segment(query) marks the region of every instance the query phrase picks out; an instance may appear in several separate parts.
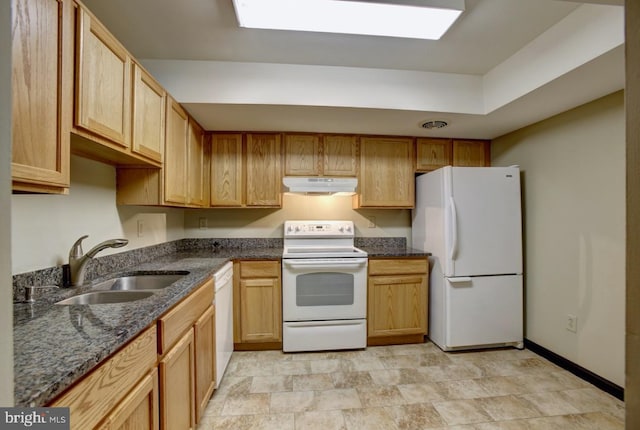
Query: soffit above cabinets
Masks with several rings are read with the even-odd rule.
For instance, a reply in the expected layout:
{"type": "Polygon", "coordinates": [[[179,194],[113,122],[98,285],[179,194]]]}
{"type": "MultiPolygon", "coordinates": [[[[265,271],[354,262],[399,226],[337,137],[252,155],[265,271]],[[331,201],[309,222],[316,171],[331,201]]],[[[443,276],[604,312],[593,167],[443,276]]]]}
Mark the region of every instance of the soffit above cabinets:
{"type": "Polygon", "coordinates": [[[439,42],[380,37],[247,29],[238,27],[231,0],[193,0],[184,3],[167,0],[110,1],[86,0],[85,4],[207,130],[314,131],[438,136],[442,133],[468,138],[492,138],[624,88],[623,8],[610,5],[617,0],[602,0],[599,4],[549,0],[466,0],[464,13],[439,42]],[[435,116],[451,124],[443,131],[421,129],[420,123],[435,116]]]}

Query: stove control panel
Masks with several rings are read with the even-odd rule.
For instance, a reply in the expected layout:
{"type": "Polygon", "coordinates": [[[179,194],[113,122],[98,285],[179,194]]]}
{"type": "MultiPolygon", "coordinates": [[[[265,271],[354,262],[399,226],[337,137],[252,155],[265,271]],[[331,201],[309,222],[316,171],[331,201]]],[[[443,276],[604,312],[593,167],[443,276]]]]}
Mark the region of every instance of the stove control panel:
{"type": "Polygon", "coordinates": [[[353,221],[297,221],[285,221],[284,228],[284,233],[285,237],[299,237],[303,236],[318,237],[337,237],[354,237],[354,226],[353,221]]]}

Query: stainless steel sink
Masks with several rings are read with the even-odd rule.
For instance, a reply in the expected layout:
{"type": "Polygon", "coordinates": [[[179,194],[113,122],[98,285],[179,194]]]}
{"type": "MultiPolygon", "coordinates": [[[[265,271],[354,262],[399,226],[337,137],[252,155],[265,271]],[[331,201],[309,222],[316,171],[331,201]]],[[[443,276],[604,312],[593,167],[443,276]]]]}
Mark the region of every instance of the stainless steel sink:
{"type": "Polygon", "coordinates": [[[115,281],[110,288],[112,290],[151,290],[164,289],[185,276],[189,272],[183,272],[180,274],[144,274],[120,277],[115,279],[115,281]]]}
{"type": "Polygon", "coordinates": [[[74,296],[58,302],[55,304],[62,305],[80,305],[103,304],[110,304],[130,302],[140,300],[151,296],[155,293],[151,291],[95,291],[74,296]]]}

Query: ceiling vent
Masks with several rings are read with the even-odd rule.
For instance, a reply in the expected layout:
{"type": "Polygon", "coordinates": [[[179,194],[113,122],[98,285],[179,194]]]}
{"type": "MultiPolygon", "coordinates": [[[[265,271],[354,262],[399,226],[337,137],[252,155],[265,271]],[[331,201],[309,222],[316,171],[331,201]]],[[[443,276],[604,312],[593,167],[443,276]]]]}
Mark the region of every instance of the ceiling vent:
{"type": "Polygon", "coordinates": [[[429,129],[440,129],[448,126],[448,122],[447,122],[443,120],[430,120],[423,122],[421,125],[422,128],[429,129]]]}

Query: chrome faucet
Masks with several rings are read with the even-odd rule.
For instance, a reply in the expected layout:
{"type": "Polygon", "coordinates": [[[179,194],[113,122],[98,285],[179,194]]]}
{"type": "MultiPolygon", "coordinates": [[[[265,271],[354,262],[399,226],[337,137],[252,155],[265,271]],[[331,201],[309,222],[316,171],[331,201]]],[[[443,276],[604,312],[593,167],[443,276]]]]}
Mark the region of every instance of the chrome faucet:
{"type": "Polygon", "coordinates": [[[128,239],[113,239],[102,242],[95,246],[84,255],[81,242],[88,237],[88,235],[84,235],[77,240],[73,245],[69,253],[70,285],[74,286],[83,285],[86,272],[86,266],[90,259],[94,257],[100,251],[107,248],[117,248],[122,247],[128,244],[128,239]]]}

